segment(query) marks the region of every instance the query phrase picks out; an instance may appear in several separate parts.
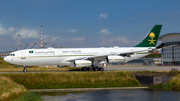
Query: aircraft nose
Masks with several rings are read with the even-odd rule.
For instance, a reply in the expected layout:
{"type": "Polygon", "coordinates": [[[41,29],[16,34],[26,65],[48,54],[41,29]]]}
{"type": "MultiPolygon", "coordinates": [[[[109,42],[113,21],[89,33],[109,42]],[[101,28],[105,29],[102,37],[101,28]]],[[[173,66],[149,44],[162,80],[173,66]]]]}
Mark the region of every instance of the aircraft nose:
{"type": "Polygon", "coordinates": [[[8,62],[9,64],[10,60],[8,57],[7,57],[4,57],[4,61],[8,62]]]}

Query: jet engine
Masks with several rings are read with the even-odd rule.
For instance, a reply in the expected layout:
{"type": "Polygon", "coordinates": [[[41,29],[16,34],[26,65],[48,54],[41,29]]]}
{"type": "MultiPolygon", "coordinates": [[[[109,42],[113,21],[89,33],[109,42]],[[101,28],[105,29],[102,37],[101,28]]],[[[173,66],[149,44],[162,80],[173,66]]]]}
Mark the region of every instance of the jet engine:
{"type": "Polygon", "coordinates": [[[88,60],[75,60],[74,63],[74,67],[84,67],[92,65],[92,62],[88,60]]]}
{"type": "Polygon", "coordinates": [[[106,58],[106,62],[109,63],[115,63],[124,62],[125,60],[126,59],[122,56],[107,56],[106,58]]]}

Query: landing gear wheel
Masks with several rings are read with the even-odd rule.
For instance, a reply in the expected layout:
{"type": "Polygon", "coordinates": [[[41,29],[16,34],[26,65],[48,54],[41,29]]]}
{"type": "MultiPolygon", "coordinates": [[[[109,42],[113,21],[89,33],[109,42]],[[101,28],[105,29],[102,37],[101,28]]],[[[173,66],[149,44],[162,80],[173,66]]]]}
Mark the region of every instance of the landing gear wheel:
{"type": "Polygon", "coordinates": [[[82,71],[87,71],[87,69],[88,68],[84,67],[83,66],[82,71]]]}
{"type": "Polygon", "coordinates": [[[98,68],[94,68],[94,71],[98,71],[98,68]]]}
{"type": "Polygon", "coordinates": [[[91,71],[91,67],[87,67],[87,71],[91,71]]]}
{"type": "Polygon", "coordinates": [[[24,70],[23,68],[23,71],[25,74],[27,72],[26,67],[27,66],[23,66],[24,70]]]}
{"type": "Polygon", "coordinates": [[[26,73],[28,71],[25,69],[22,71],[26,73]]]}
{"type": "Polygon", "coordinates": [[[99,69],[100,71],[104,71],[104,68],[100,67],[99,69]]]}

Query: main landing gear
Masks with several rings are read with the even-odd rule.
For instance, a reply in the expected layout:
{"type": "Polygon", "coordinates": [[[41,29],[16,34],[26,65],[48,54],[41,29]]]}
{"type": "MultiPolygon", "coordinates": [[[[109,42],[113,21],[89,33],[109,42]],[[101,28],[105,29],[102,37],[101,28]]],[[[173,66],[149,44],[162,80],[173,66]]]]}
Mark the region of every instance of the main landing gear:
{"type": "Polygon", "coordinates": [[[104,71],[104,68],[103,67],[93,66],[92,66],[94,71],[104,71]]]}
{"type": "Polygon", "coordinates": [[[80,70],[85,71],[92,71],[91,67],[82,67],[82,69],[80,70]]]}
{"type": "Polygon", "coordinates": [[[103,67],[99,67],[97,66],[92,68],[90,67],[84,67],[80,70],[85,71],[93,71],[91,70],[98,71],[104,71],[104,68],[103,67]]]}
{"type": "Polygon", "coordinates": [[[25,74],[27,72],[26,67],[27,66],[23,66],[24,70],[23,68],[23,71],[25,74]]]}

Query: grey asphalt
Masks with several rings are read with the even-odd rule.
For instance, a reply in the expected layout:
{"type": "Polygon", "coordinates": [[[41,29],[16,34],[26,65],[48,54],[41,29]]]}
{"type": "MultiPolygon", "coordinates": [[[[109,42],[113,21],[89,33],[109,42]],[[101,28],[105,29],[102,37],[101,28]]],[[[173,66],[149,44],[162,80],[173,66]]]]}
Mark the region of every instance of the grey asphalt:
{"type": "MultiPolygon", "coordinates": [[[[180,70],[180,66],[107,66],[109,67],[104,67],[104,70],[107,71],[171,71],[171,69],[175,69],[180,70]]],[[[26,73],[38,73],[45,72],[43,73],[48,72],[75,72],[73,71],[29,71],[26,73]]],[[[9,71],[11,72],[0,72],[1,73],[24,73],[22,72],[17,72],[11,71],[13,72],[9,71]]],[[[23,71],[23,68],[22,69],[23,71]]]]}
{"type": "Polygon", "coordinates": [[[122,71],[120,70],[133,71],[171,71],[171,69],[176,69],[180,70],[180,66],[111,66],[103,68],[107,71],[119,70],[122,71]]]}

